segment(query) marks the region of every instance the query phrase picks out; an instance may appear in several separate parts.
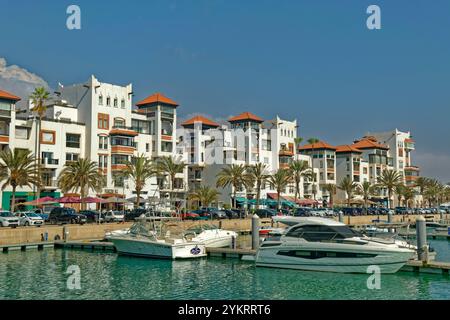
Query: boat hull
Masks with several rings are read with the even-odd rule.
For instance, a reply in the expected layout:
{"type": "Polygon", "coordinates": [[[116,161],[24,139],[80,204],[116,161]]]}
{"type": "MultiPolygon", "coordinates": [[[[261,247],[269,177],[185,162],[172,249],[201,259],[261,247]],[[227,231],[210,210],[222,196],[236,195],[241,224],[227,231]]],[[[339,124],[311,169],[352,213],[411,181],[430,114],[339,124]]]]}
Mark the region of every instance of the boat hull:
{"type": "Polygon", "coordinates": [[[259,249],[256,258],[256,266],[263,267],[268,267],[314,271],[332,272],[341,273],[369,273],[373,272],[372,266],[378,267],[381,273],[395,273],[409,260],[413,257],[414,252],[410,250],[402,249],[358,248],[353,248],[343,245],[343,247],[338,249],[327,248],[319,244],[316,246],[305,245],[269,247],[259,249]],[[304,253],[313,252],[327,253],[328,254],[321,254],[325,257],[315,258],[307,258],[295,255],[291,256],[278,254],[280,251],[285,252],[300,252],[304,253]],[[347,254],[358,255],[358,257],[338,257],[344,253],[347,254]],[[336,257],[330,257],[330,255],[336,255],[336,257]]]}
{"type": "Polygon", "coordinates": [[[198,258],[206,256],[206,249],[203,244],[193,243],[170,244],[162,242],[150,241],[143,239],[134,239],[119,237],[110,237],[109,240],[114,243],[116,249],[119,254],[152,258],[169,259],[181,259],[198,258]]]}

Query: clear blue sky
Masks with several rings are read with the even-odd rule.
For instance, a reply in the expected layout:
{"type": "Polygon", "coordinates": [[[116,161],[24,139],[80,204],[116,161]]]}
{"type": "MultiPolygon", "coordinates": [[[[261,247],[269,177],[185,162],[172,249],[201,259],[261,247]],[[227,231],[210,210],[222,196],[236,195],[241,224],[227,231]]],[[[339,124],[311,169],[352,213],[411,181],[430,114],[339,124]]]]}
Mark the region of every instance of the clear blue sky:
{"type": "Polygon", "coordinates": [[[224,118],[242,111],[250,111],[264,118],[281,117],[298,119],[300,134],[306,138],[314,136],[333,144],[349,143],[369,131],[382,131],[396,128],[411,131],[417,143],[415,162],[423,167],[423,174],[440,177],[445,183],[450,180],[450,1],[364,1],[236,0],[108,1],[0,0],[2,15],[0,22],[0,57],[38,74],[55,88],[58,81],[64,84],[83,82],[93,73],[102,81],[121,84],[133,83],[136,101],[153,92],[160,91],[179,102],[181,116],[198,112],[218,118],[224,118]],[[66,7],[71,4],[80,5],[82,12],[82,31],[66,30],[66,7]],[[380,5],[382,12],[382,30],[370,31],[366,28],[366,8],[371,4],[380,5]]]}

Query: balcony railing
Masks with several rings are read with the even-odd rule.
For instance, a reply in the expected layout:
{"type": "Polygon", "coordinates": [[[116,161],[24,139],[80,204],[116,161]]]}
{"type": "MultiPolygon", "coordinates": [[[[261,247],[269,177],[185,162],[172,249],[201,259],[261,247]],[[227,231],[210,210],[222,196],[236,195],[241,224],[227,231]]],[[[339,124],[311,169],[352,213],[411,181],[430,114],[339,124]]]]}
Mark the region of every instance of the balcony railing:
{"type": "Polygon", "coordinates": [[[41,161],[42,164],[45,165],[58,165],[59,163],[59,159],[45,158],[44,157],[41,161]]]}
{"type": "Polygon", "coordinates": [[[57,187],[57,179],[45,179],[47,180],[43,180],[43,187],[46,188],[52,188],[57,187]]]}

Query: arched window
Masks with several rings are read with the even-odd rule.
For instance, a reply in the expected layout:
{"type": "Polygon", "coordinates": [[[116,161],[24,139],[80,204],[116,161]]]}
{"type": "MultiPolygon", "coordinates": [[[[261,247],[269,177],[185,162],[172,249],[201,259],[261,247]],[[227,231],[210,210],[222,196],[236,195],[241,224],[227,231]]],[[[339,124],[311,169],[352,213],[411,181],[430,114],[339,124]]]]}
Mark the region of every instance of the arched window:
{"type": "Polygon", "coordinates": [[[99,105],[103,105],[103,96],[100,94],[98,102],[99,105]]]}
{"type": "Polygon", "coordinates": [[[114,118],[114,127],[125,127],[125,119],[123,118],[118,117],[114,118]]]}

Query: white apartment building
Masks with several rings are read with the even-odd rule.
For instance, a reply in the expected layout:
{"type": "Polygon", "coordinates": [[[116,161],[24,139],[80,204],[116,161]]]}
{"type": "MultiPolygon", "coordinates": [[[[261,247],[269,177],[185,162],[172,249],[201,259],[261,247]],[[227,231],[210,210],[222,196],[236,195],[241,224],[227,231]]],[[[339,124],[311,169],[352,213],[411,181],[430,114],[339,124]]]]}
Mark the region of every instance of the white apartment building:
{"type": "MultiPolygon", "coordinates": [[[[143,155],[155,159],[164,156],[175,156],[176,132],[176,109],[178,104],[160,93],[154,94],[137,103],[134,109],[132,102],[132,85],[120,86],[100,82],[92,75],[88,82],[64,87],[59,94],[58,99],[49,105],[39,134],[36,129],[36,122],[29,109],[16,114],[15,104],[20,98],[1,90],[0,97],[0,139],[1,148],[21,148],[36,151],[36,137],[40,134],[42,164],[45,170],[43,176],[44,186],[40,196],[60,197],[74,194],[61,194],[56,185],[56,179],[67,161],[72,161],[82,157],[97,162],[107,184],[99,194],[95,194],[92,190],[90,195],[104,198],[113,197],[135,198],[135,188],[132,181],[125,181],[118,174],[133,155],[143,155]]],[[[168,199],[169,188],[167,179],[154,177],[148,182],[141,195],[144,199],[168,199]]],[[[184,199],[186,195],[186,171],[176,175],[174,199],[184,199]]],[[[17,191],[17,203],[35,199],[35,191],[25,188],[17,191]]],[[[2,208],[9,209],[11,195],[7,188],[2,194],[2,208]]]]}
{"type": "MultiPolygon", "coordinates": [[[[265,121],[259,117],[248,112],[245,112],[228,120],[229,125],[221,125],[202,116],[196,116],[182,123],[183,130],[179,131],[179,153],[183,154],[189,165],[188,172],[189,189],[194,190],[202,184],[215,188],[217,174],[226,166],[232,164],[253,165],[260,162],[266,164],[268,173],[274,172],[280,168],[287,168],[294,159],[304,160],[311,164],[310,157],[296,154],[295,145],[295,139],[297,135],[297,120],[291,121],[282,120],[277,116],[274,120],[265,121]]],[[[227,188],[220,188],[219,202],[228,204],[234,191],[231,186],[227,188]]],[[[247,198],[255,198],[255,190],[243,190],[237,190],[237,201],[245,203],[247,198]]],[[[261,199],[276,199],[276,191],[267,183],[261,192],[261,199]]],[[[286,200],[292,202],[294,201],[295,190],[293,185],[290,185],[281,196],[286,200]]],[[[302,186],[309,186],[310,181],[301,181],[300,199],[306,196],[302,186]]]]}

